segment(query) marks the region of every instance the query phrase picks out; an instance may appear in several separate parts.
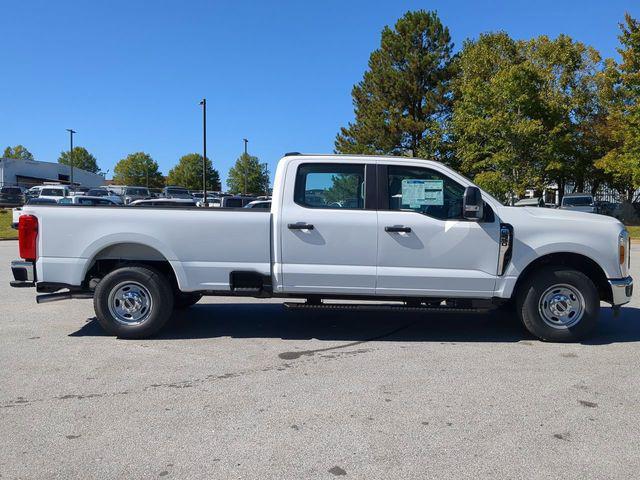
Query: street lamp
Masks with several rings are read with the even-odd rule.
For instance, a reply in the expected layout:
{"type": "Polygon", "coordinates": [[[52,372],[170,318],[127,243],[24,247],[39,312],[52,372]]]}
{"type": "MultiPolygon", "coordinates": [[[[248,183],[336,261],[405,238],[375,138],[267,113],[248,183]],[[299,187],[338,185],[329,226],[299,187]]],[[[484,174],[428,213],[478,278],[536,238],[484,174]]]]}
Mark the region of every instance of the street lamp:
{"type": "Polygon", "coordinates": [[[207,197],[206,174],[206,98],[203,98],[200,102],[203,108],[203,164],[202,166],[203,170],[202,174],[203,192],[203,204],[206,208],[207,204],[207,197]]]}
{"type": "Polygon", "coordinates": [[[73,156],[73,135],[77,132],[72,129],[66,129],[70,134],[70,150],[69,154],[70,170],[70,183],[72,190],[73,188],[74,182],[74,178],[73,174],[74,172],[73,167],[74,169],[73,156]]]}
{"type": "Polygon", "coordinates": [[[244,147],[244,160],[243,164],[244,168],[244,189],[243,194],[246,195],[247,191],[247,170],[248,156],[247,151],[248,139],[244,138],[243,137],[244,147]]]}

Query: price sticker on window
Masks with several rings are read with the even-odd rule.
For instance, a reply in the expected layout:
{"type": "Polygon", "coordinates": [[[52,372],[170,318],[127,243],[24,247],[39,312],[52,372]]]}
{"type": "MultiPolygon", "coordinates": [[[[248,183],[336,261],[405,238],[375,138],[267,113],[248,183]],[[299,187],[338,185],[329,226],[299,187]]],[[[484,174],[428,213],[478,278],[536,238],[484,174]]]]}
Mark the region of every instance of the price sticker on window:
{"type": "Polygon", "coordinates": [[[444,204],[443,199],[443,180],[404,179],[402,182],[402,204],[407,205],[411,208],[419,208],[423,206],[441,206],[444,204]]]}

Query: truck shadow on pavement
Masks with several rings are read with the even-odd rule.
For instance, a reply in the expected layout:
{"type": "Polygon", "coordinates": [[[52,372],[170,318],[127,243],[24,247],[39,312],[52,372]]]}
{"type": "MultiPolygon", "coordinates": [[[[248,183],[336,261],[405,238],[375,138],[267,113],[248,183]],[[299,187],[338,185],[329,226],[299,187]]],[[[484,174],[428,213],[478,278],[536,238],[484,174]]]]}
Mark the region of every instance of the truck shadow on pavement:
{"type": "MultiPolygon", "coordinates": [[[[405,342],[515,342],[535,339],[521,325],[515,316],[498,311],[475,313],[434,312],[430,313],[379,311],[288,310],[280,304],[267,303],[226,303],[222,304],[198,304],[186,310],[175,312],[171,320],[155,338],[156,340],[195,339],[223,337],[240,338],[275,338],[300,340],[311,339],[354,342],[372,340],[405,342]]],[[[602,308],[599,325],[595,333],[582,343],[592,345],[640,341],[640,308],[623,307],[618,317],[614,318],[610,308],[602,308]]],[[[95,318],[90,318],[84,326],[69,336],[106,336],[95,318]]]]}

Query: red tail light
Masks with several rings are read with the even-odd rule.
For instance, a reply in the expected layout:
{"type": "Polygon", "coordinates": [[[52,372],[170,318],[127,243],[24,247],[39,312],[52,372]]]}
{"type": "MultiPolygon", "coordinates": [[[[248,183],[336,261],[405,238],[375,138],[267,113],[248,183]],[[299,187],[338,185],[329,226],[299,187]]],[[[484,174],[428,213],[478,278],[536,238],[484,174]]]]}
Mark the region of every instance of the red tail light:
{"type": "Polygon", "coordinates": [[[20,215],[18,224],[19,242],[19,256],[26,260],[35,261],[37,258],[36,246],[37,248],[38,222],[37,217],[30,215],[20,215]]]}

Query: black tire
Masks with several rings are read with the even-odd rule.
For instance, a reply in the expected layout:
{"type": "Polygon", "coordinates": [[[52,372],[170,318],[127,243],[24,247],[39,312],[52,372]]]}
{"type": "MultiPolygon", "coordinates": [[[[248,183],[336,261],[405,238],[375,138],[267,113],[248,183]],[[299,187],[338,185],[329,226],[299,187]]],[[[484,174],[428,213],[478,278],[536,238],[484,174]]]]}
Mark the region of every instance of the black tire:
{"type": "Polygon", "coordinates": [[[174,296],[169,280],[162,274],[148,266],[131,266],[117,269],[106,275],[98,284],[94,293],[94,308],[99,323],[106,332],[121,338],[136,339],[151,337],[161,329],[170,317],[173,309],[174,296]],[[135,310],[133,314],[123,311],[130,306],[135,310]],[[118,299],[128,294],[130,296],[121,301],[118,299]],[[118,315],[132,315],[130,319],[118,315]],[[140,314],[140,318],[136,320],[133,315],[140,314]]]}
{"type": "Polygon", "coordinates": [[[528,331],[543,341],[560,342],[573,342],[581,340],[590,334],[596,326],[599,314],[600,302],[598,291],[594,283],[586,275],[579,271],[561,267],[545,267],[528,276],[518,290],[516,298],[516,310],[522,322],[528,331]],[[571,307],[567,308],[567,303],[560,301],[560,305],[556,307],[556,312],[561,311],[560,315],[556,316],[552,311],[551,305],[559,298],[557,295],[568,297],[571,307]],[[562,316],[568,312],[570,316],[573,310],[575,317],[562,316]],[[576,306],[581,305],[581,317],[576,306]],[[543,297],[552,301],[543,302],[543,297]]]}
{"type": "Polygon", "coordinates": [[[174,293],[174,308],[179,309],[184,309],[189,307],[197,303],[201,299],[203,295],[197,292],[182,292],[178,291],[174,293]]]}

